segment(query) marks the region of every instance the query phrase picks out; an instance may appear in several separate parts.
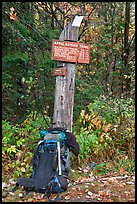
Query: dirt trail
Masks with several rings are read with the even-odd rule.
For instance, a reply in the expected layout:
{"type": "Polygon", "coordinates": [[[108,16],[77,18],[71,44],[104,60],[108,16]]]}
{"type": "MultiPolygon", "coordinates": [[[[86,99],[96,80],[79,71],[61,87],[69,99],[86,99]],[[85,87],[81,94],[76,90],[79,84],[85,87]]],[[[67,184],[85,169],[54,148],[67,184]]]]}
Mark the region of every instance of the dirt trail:
{"type": "MultiPolygon", "coordinates": [[[[62,198],[59,202],[135,202],[135,176],[133,175],[114,176],[110,175],[112,176],[96,176],[84,177],[80,176],[75,182],[71,182],[66,192],[60,194],[61,199],[62,198]]],[[[9,195],[5,198],[1,198],[3,202],[48,202],[48,198],[41,198],[41,194],[37,193],[31,192],[26,196],[23,196],[24,191],[20,188],[13,194],[15,195],[9,195]]],[[[3,189],[3,195],[12,186],[6,187],[6,185],[3,189]]],[[[53,199],[56,195],[52,195],[51,198],[53,199]]]]}

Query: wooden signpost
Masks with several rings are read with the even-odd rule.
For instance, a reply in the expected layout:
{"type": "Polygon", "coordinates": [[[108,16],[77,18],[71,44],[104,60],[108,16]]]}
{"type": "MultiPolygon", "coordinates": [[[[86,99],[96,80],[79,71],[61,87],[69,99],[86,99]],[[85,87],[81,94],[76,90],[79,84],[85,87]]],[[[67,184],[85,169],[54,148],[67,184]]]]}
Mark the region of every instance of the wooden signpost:
{"type": "Polygon", "coordinates": [[[82,16],[76,16],[72,24],[66,25],[60,36],[59,40],[53,40],[52,43],[51,59],[53,60],[57,60],[58,61],[57,65],[58,67],[54,69],[53,68],[52,75],[57,77],[56,78],[55,97],[54,105],[53,122],[53,127],[63,127],[69,130],[70,131],[72,131],[73,113],[74,99],[75,77],[75,71],[76,63],[89,63],[89,56],[90,46],[86,44],[82,43],[78,43],[78,33],[79,27],[83,18],[82,16]]]}

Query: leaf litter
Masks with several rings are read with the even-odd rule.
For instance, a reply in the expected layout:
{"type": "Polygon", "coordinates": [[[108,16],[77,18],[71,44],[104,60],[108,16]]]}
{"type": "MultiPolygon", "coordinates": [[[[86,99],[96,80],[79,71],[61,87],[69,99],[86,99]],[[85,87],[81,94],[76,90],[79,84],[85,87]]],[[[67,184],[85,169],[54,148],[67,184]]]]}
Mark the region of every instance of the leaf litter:
{"type": "MultiPolygon", "coordinates": [[[[58,201],[59,202],[90,202],[88,201],[95,202],[135,202],[135,175],[109,175],[109,174],[105,176],[93,176],[93,175],[90,168],[86,168],[82,170],[82,168],[79,168],[79,171],[81,171],[80,175],[73,183],[70,179],[69,186],[66,192],[60,194],[62,200],[58,201]]],[[[2,201],[5,202],[9,201],[28,202],[48,202],[48,201],[47,197],[42,198],[41,195],[42,194],[30,192],[27,196],[24,196],[22,189],[19,190],[17,190],[17,193],[11,194],[9,193],[7,199],[6,197],[5,199],[3,195],[2,201]]],[[[3,194],[6,192],[10,191],[15,183],[11,178],[8,183],[4,182],[2,182],[2,188],[3,194]]]]}

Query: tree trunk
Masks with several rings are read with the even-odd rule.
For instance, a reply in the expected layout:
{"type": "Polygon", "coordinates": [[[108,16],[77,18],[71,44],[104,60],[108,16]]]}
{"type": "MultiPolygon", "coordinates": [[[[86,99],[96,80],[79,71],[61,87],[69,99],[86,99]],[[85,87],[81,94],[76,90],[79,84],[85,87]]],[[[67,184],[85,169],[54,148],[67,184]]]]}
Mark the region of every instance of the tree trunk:
{"type": "Polygon", "coordinates": [[[129,31],[130,15],[130,2],[126,2],[125,20],[125,24],[124,37],[124,63],[125,67],[126,83],[126,97],[130,97],[130,82],[131,84],[130,75],[130,71],[129,60],[130,56],[129,55],[130,51],[129,42],[129,31]]]}

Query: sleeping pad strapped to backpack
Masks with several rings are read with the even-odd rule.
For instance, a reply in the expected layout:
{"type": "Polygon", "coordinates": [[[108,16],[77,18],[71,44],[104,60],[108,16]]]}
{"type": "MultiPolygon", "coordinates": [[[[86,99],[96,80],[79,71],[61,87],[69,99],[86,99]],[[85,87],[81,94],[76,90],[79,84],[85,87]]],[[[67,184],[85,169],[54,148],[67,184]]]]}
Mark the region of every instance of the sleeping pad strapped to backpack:
{"type": "Polygon", "coordinates": [[[66,191],[66,190],[68,186],[68,180],[67,182],[69,167],[69,151],[73,151],[71,152],[76,156],[78,156],[79,150],[79,145],[76,141],[76,139],[72,132],[68,132],[66,129],[58,127],[56,128],[49,128],[45,130],[41,130],[40,133],[40,137],[41,141],[39,141],[34,151],[34,154],[32,160],[33,172],[31,176],[31,178],[18,178],[16,184],[15,188],[11,191],[14,192],[19,186],[23,186],[26,191],[26,192],[33,191],[43,193],[49,197],[53,193],[59,194],[60,193],[66,191]]]}

